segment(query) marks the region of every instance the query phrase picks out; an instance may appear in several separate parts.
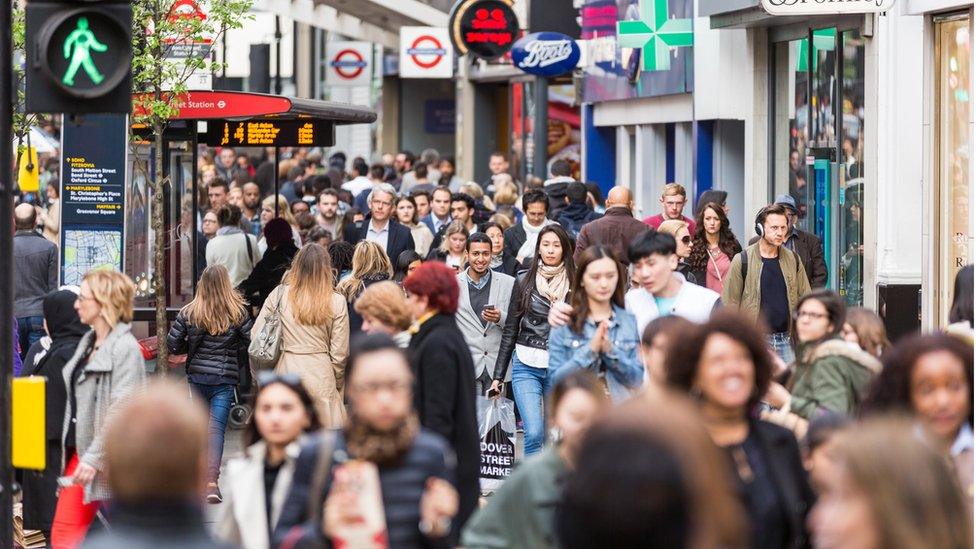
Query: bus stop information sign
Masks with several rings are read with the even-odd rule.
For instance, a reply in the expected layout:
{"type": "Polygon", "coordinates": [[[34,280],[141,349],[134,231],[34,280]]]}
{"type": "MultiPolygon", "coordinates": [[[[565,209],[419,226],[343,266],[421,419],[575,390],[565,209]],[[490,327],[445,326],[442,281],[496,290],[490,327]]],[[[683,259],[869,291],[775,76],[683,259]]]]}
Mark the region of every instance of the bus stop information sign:
{"type": "Polygon", "coordinates": [[[213,120],[208,122],[204,141],[210,147],[230,146],[334,146],[334,124],[328,120],[298,119],[253,119],[241,121],[213,120]]]}

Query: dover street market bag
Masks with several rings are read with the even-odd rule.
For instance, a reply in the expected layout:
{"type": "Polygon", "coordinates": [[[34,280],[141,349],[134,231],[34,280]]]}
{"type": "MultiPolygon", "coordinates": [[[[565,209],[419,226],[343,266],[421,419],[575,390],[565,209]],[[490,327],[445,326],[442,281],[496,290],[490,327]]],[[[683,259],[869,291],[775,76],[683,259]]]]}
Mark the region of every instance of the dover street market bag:
{"type": "Polygon", "coordinates": [[[259,324],[256,337],[252,338],[248,348],[248,354],[252,364],[259,369],[273,369],[277,364],[282,352],[281,343],[281,326],[280,309],[286,286],[280,284],[278,298],[273,310],[269,310],[266,315],[259,314],[256,324],[259,324]]]}
{"type": "Polygon", "coordinates": [[[483,492],[493,492],[509,477],[515,465],[516,435],[516,421],[513,401],[503,397],[491,399],[478,395],[477,400],[477,412],[479,428],[481,463],[480,470],[480,487],[483,492]]]}

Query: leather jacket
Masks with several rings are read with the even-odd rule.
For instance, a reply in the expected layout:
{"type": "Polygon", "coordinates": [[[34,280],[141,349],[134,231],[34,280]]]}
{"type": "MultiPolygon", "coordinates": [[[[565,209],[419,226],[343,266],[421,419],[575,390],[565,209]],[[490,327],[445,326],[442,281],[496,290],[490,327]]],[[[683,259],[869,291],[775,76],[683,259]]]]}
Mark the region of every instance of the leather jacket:
{"type": "Polygon", "coordinates": [[[519,274],[516,283],[517,290],[513,294],[503,332],[497,360],[495,365],[493,379],[503,380],[506,376],[516,344],[539,349],[548,349],[548,343],[550,328],[548,321],[550,302],[536,290],[534,280],[527,281],[529,270],[519,274]],[[530,291],[530,305],[527,311],[523,311],[520,297],[527,291],[530,291]]]}

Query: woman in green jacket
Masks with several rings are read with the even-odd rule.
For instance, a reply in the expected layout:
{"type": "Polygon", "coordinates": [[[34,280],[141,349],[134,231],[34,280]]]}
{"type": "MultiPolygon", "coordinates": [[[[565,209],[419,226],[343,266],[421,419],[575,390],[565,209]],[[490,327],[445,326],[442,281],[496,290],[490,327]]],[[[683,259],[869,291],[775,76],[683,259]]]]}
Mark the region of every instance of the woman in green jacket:
{"type": "Polygon", "coordinates": [[[568,375],[554,387],[549,398],[552,411],[548,415],[559,435],[559,442],[520,465],[506,482],[489,498],[488,503],[471,518],[463,533],[461,545],[469,549],[518,547],[528,549],[555,548],[554,513],[560,498],[562,481],[572,468],[580,441],[593,420],[608,402],[604,390],[595,376],[585,370],[568,375]]]}
{"type": "Polygon", "coordinates": [[[845,308],[843,300],[834,291],[819,290],[803,296],[798,304],[795,326],[797,345],[797,356],[792,375],[786,387],[776,386],[767,394],[767,402],[784,412],[797,416],[794,420],[798,425],[790,425],[799,435],[806,422],[825,412],[853,415],[859,406],[872,380],[881,370],[880,361],[857,346],[841,339],[839,335],[845,321],[845,308]]]}

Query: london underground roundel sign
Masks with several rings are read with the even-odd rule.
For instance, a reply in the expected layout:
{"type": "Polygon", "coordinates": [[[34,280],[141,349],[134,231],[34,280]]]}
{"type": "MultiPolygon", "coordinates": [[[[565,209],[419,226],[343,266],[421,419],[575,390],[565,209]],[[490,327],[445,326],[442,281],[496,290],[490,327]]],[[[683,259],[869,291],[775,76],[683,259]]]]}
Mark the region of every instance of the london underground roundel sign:
{"type": "Polygon", "coordinates": [[[518,40],[513,46],[511,54],[514,65],[522,71],[532,74],[547,77],[557,76],[573,70],[578,63],[581,55],[580,49],[575,40],[561,33],[549,32],[541,32],[527,35],[518,40]]]}
{"type": "Polygon", "coordinates": [[[358,51],[352,48],[340,50],[328,64],[335,69],[340,77],[351,80],[357,78],[368,64],[358,51]]]}
{"type": "Polygon", "coordinates": [[[509,51],[516,39],[519,29],[517,17],[511,7],[511,0],[458,0],[450,12],[449,23],[450,38],[456,50],[462,55],[469,52],[478,57],[486,59],[495,59],[509,51]]]}

